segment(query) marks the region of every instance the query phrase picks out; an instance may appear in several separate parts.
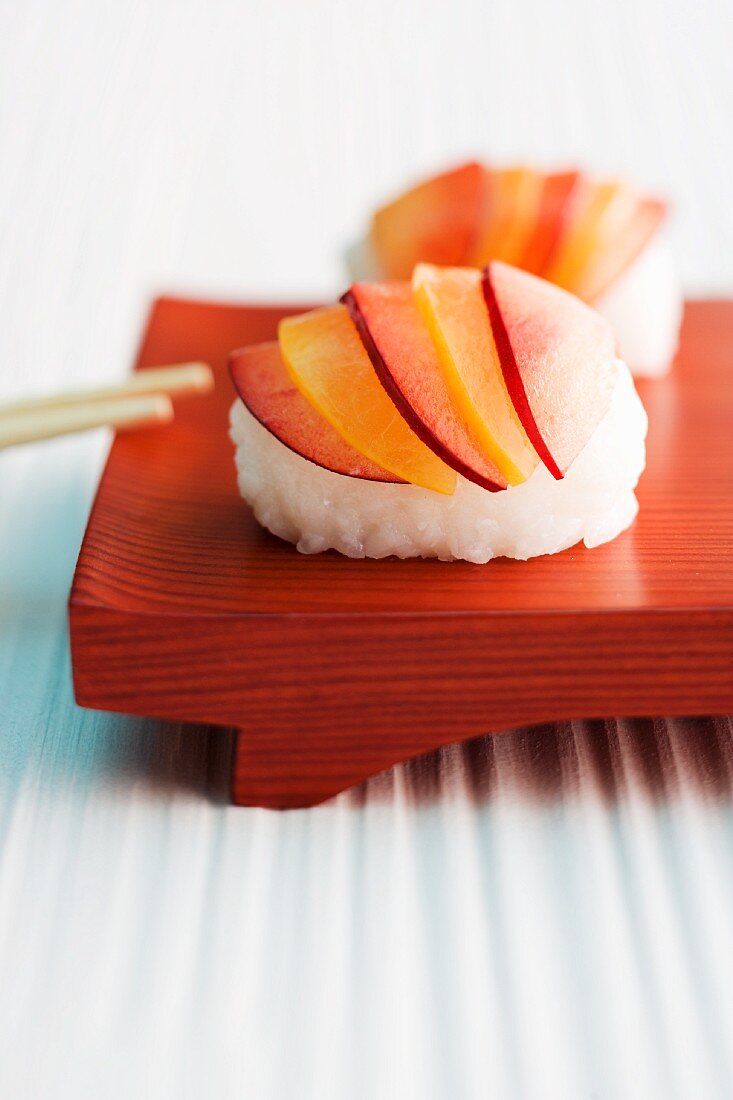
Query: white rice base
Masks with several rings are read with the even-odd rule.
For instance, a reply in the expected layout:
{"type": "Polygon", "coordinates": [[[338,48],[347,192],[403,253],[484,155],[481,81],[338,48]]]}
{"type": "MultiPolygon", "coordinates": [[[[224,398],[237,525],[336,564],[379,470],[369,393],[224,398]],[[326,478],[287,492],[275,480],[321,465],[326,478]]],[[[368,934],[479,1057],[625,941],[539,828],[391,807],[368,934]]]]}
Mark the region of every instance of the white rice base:
{"type": "Polygon", "coordinates": [[[598,312],[609,322],[619,342],[620,351],[635,376],[646,377],[659,377],[668,371],[677,349],[683,306],[683,298],[670,249],[663,237],[658,233],[631,265],[594,305],[598,312]]]}
{"type": "Polygon", "coordinates": [[[558,552],[581,541],[590,548],[611,540],[633,522],[638,509],[634,489],[645,465],[646,414],[637,395],[627,366],[618,360],[611,408],[562,481],[556,481],[541,463],[525,483],[493,494],[459,476],[454,495],[447,496],[412,485],[370,482],[326,471],[288,449],[253,417],[239,399],[231,409],[231,438],[235,444],[239,488],[261,525],[309,555],[332,548],[352,558],[420,557],[483,563],[500,556],[522,559],[558,552]]]}

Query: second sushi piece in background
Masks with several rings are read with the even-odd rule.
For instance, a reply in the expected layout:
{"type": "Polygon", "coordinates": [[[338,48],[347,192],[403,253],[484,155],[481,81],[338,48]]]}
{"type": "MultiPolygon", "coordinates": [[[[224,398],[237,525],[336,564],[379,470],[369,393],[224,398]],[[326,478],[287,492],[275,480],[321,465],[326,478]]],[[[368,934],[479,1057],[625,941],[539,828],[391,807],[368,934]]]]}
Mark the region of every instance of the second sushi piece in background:
{"type": "Polygon", "coordinates": [[[645,463],[646,417],[626,365],[616,356],[615,337],[606,321],[572,295],[543,280],[499,261],[483,269],[418,264],[410,281],[353,284],[338,304],[282,320],[277,341],[241,349],[230,356],[231,373],[239,396],[232,409],[231,422],[240,490],[262,525],[308,554],[333,548],[350,557],[434,557],[483,563],[501,555],[521,559],[560,551],[582,540],[589,548],[612,539],[632,523],[638,509],[634,490],[645,463]]]}
{"type": "Polygon", "coordinates": [[[494,169],[473,161],[422,181],[376,211],[372,220],[368,241],[351,253],[350,262],[356,277],[408,279],[417,262],[481,267],[492,260],[501,260],[538,275],[577,295],[608,320],[618,339],[621,352],[635,376],[660,376],[669,369],[677,348],[683,300],[664,231],[667,209],[664,200],[642,193],[622,180],[598,179],[578,170],[547,173],[525,167],[494,169]]]}

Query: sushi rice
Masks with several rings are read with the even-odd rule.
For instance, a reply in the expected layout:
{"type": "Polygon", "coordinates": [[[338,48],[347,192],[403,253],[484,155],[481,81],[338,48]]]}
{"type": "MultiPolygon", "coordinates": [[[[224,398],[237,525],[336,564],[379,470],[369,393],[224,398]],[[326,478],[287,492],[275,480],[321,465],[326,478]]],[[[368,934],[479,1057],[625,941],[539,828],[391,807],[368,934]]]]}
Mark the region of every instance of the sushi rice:
{"type": "Polygon", "coordinates": [[[455,493],[449,497],[414,485],[371,482],[334,473],[315,465],[286,447],[254,418],[238,398],[231,409],[231,436],[236,446],[236,462],[240,492],[251,505],[258,522],[308,555],[332,548],[352,558],[420,557],[483,563],[500,556],[521,559],[558,552],[581,541],[590,548],[611,540],[632,523],[638,510],[634,489],[645,465],[646,415],[626,365],[618,359],[610,409],[562,480],[555,480],[541,463],[525,483],[493,494],[458,476],[455,493]]]}
{"type": "Polygon", "coordinates": [[[593,306],[609,322],[618,340],[621,352],[635,376],[658,377],[668,372],[677,348],[683,305],[683,299],[670,249],[663,237],[655,237],[631,265],[593,306]]]}

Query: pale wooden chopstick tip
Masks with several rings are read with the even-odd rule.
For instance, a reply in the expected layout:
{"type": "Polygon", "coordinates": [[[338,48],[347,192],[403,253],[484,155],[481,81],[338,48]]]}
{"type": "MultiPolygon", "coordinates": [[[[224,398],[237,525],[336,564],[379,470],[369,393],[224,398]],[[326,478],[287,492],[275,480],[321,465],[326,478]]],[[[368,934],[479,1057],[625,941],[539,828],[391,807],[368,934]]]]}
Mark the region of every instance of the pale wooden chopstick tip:
{"type": "Polygon", "coordinates": [[[206,393],[212,391],[215,384],[214,374],[209,365],[203,362],[194,362],[144,368],[132,374],[125,384],[131,392],[161,392],[176,396],[182,396],[186,394],[206,393]]]}
{"type": "Polygon", "coordinates": [[[142,394],[68,407],[64,406],[29,410],[11,417],[0,418],[0,448],[8,447],[55,437],[104,426],[120,430],[127,430],[155,425],[165,425],[173,419],[174,411],[171,398],[164,394],[142,394]]]}
{"type": "Polygon", "coordinates": [[[209,393],[214,387],[215,381],[212,370],[206,363],[195,361],[165,366],[157,366],[141,369],[122,382],[109,387],[73,393],[65,393],[29,399],[0,407],[0,448],[105,425],[120,429],[167,423],[173,418],[172,398],[209,393]]]}
{"type": "Polygon", "coordinates": [[[167,366],[146,368],[135,372],[122,382],[108,387],[36,397],[0,406],[0,419],[60,408],[71,408],[139,395],[156,393],[176,398],[210,392],[214,386],[214,376],[210,367],[201,361],[167,366]]]}

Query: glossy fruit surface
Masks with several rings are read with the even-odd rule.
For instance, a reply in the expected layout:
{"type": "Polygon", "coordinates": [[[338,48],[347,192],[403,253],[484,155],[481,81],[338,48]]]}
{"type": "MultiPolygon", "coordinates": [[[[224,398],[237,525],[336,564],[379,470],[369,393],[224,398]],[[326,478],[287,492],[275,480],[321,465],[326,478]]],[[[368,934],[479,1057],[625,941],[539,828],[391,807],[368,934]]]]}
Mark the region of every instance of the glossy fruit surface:
{"type": "Polygon", "coordinates": [[[422,264],[414,270],[413,288],[420,313],[437,349],[449,389],[468,424],[485,452],[502,472],[510,484],[517,484],[529,477],[539,460],[514,409],[497,354],[489,317],[482,295],[480,271],[470,268],[443,268],[422,264]]]}
{"type": "Polygon", "coordinates": [[[622,276],[658,230],[666,215],[666,204],[616,179],[597,179],[577,170],[548,173],[524,166],[495,169],[473,162],[419,183],[377,212],[372,222],[372,244],[381,272],[388,278],[409,279],[415,265],[422,262],[445,266],[482,266],[499,259],[545,278],[593,303],[622,276]]]}
{"type": "Polygon", "coordinates": [[[339,304],[283,320],[278,329],[280,348],[287,367],[298,389],[347,442],[372,461],[403,480],[449,495],[455,488],[455,473],[413,432],[380,383],[364,345],[346,307],[339,304]]]}
{"type": "Polygon", "coordinates": [[[462,264],[474,244],[487,176],[485,169],[478,163],[471,163],[441,174],[415,186],[378,211],[373,217],[371,239],[383,274],[388,278],[409,279],[416,263],[425,260],[440,264],[462,264]]]}
{"type": "Polygon", "coordinates": [[[492,259],[499,259],[508,263],[518,263],[526,249],[538,220],[543,188],[543,176],[531,169],[520,167],[490,172],[475,246],[467,261],[474,266],[480,267],[492,259]]]}
{"type": "Polygon", "coordinates": [[[507,481],[493,461],[481,448],[448,386],[438,354],[418,309],[409,282],[354,284],[344,298],[383,386],[415,433],[449,465],[464,476],[491,491],[507,488],[507,481]]]}
{"type": "Polygon", "coordinates": [[[560,479],[584,447],[610,407],[616,368],[615,343],[611,328],[598,314],[571,295],[547,282],[496,261],[486,268],[482,277],[482,288],[496,343],[499,359],[514,407],[540,458],[555,477],[560,479]]]}
{"type": "Polygon", "coordinates": [[[326,419],[319,414],[294,384],[283,361],[278,343],[273,341],[247,347],[232,353],[229,360],[230,373],[238,394],[252,415],[287,447],[319,466],[341,474],[373,481],[396,482],[400,479],[372,462],[346,441],[326,419]]]}

